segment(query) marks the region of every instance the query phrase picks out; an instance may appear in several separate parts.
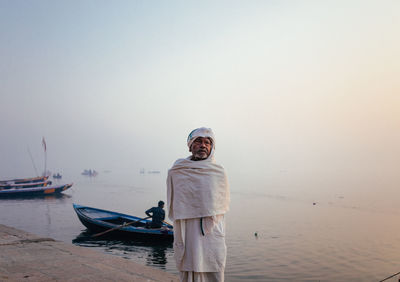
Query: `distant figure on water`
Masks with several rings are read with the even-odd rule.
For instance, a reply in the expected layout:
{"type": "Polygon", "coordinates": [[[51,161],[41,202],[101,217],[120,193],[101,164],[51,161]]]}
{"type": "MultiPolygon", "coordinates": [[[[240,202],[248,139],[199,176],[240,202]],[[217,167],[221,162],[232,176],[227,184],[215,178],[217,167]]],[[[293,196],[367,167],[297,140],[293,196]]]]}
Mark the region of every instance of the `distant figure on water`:
{"type": "Polygon", "coordinates": [[[215,138],[211,129],[205,127],[192,130],[187,139],[187,143],[191,156],[184,159],[178,159],[168,172],[167,185],[167,209],[169,218],[173,220],[174,230],[174,255],[177,267],[180,272],[180,280],[185,282],[190,281],[224,281],[224,273],[227,253],[225,241],[225,214],[229,209],[230,196],[226,173],[223,167],[214,161],[215,138]]]}
{"type": "Polygon", "coordinates": [[[146,211],[145,212],[147,216],[152,217],[152,220],[149,226],[147,227],[154,228],[161,228],[163,220],[165,219],[164,203],[163,201],[159,201],[158,203],[158,207],[153,207],[149,209],[146,211]]]}
{"type": "Polygon", "coordinates": [[[81,174],[83,175],[90,176],[97,176],[98,172],[95,170],[88,169],[90,170],[85,169],[81,174]]]}

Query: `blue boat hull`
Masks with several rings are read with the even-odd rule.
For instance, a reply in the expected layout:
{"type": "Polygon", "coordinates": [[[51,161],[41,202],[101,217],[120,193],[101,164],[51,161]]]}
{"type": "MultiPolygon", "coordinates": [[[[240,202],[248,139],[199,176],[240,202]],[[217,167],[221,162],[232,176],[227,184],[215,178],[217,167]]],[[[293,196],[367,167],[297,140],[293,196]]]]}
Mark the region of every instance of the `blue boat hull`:
{"type": "Polygon", "coordinates": [[[0,198],[7,197],[15,197],[36,196],[45,196],[59,194],[64,191],[70,188],[73,184],[71,183],[72,184],[68,184],[53,186],[36,187],[22,188],[14,188],[0,189],[0,198]]]}
{"type": "Polygon", "coordinates": [[[129,225],[107,233],[101,236],[101,238],[107,238],[107,237],[128,239],[149,241],[158,242],[173,242],[173,235],[172,226],[166,224],[161,228],[156,229],[146,228],[146,223],[150,223],[150,220],[141,219],[141,218],[125,214],[89,207],[73,204],[73,207],[81,223],[88,228],[91,233],[98,233],[118,227],[125,223],[135,222],[135,224],[129,225]]]}

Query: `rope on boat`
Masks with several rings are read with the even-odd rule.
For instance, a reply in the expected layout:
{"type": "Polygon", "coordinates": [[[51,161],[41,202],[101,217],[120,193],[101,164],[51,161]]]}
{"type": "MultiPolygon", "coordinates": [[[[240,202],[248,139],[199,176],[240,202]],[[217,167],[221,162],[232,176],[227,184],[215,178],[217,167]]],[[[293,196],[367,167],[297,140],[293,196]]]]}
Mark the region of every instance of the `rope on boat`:
{"type": "Polygon", "coordinates": [[[399,274],[400,274],[400,272],[397,273],[392,275],[384,279],[379,281],[380,282],[386,281],[387,280],[399,274]]]}

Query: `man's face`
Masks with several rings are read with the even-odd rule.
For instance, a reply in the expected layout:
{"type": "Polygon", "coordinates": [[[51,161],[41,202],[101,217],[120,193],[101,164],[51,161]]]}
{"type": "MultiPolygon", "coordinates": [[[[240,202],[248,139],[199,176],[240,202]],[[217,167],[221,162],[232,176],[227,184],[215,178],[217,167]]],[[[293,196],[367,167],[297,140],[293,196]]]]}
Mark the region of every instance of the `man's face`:
{"type": "Polygon", "coordinates": [[[207,159],[211,152],[212,147],[212,143],[210,139],[206,137],[197,137],[191,146],[192,158],[192,160],[202,160],[207,159]]]}

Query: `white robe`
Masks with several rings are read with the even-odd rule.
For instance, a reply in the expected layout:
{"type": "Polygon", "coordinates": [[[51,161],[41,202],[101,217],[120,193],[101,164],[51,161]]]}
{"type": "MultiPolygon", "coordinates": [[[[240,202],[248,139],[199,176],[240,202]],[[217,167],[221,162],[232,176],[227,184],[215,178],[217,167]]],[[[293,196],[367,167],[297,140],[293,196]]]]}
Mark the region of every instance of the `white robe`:
{"type": "Polygon", "coordinates": [[[180,272],[180,281],[183,282],[217,282],[224,281],[224,272],[180,272]]]}
{"type": "Polygon", "coordinates": [[[229,208],[229,189],[224,169],[212,159],[201,161],[192,161],[188,159],[179,159],[169,171],[167,182],[168,212],[170,219],[174,221],[174,255],[177,267],[181,274],[181,281],[189,282],[212,281],[223,281],[226,261],[225,226],[224,215],[229,208]],[[202,217],[202,229],[200,223],[202,217]]]}
{"type": "Polygon", "coordinates": [[[212,223],[213,219],[212,217],[203,218],[203,228],[205,235],[202,235],[200,224],[200,218],[178,220],[174,221],[174,254],[176,261],[178,270],[183,271],[206,272],[219,272],[224,270],[226,259],[225,226],[224,217],[222,216],[214,224],[212,223]],[[207,224],[209,224],[210,228],[207,228],[207,224]]]}
{"type": "Polygon", "coordinates": [[[204,217],[225,214],[229,209],[230,195],[228,183],[224,168],[220,165],[216,163],[212,157],[208,159],[199,161],[193,161],[189,158],[177,160],[168,172],[167,185],[167,201],[168,217],[172,220],[204,217]]]}

